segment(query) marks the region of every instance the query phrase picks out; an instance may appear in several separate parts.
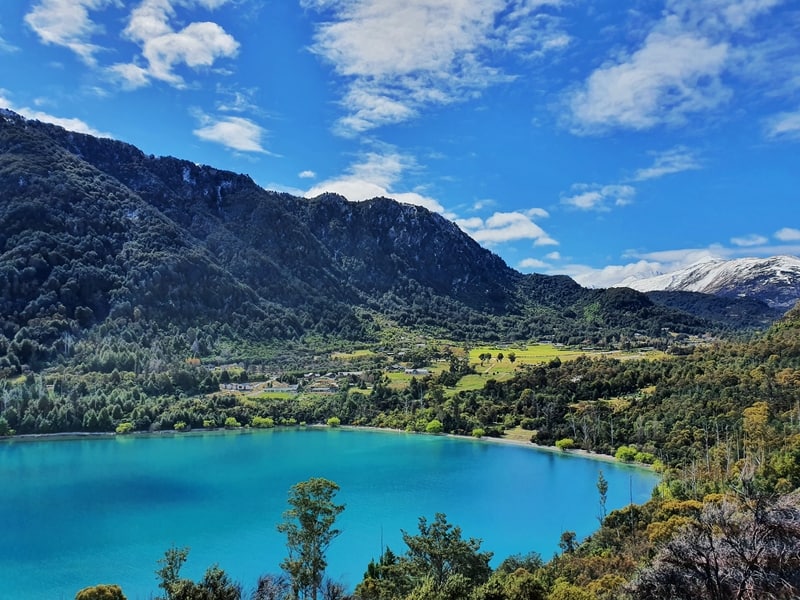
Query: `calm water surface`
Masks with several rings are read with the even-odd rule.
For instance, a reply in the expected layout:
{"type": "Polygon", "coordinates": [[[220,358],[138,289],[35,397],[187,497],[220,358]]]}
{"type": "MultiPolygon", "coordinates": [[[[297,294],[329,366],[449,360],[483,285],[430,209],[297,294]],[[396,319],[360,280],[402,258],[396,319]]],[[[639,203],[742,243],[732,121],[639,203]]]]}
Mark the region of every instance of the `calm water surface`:
{"type": "Polygon", "coordinates": [[[495,552],[494,566],[509,554],[538,551],[546,560],[556,551],[561,532],[574,529],[581,538],[596,530],[599,505],[596,484],[599,468],[609,482],[608,510],[648,499],[658,477],[626,466],[520,447],[426,435],[314,428],[249,433],[215,433],[50,441],[0,443],[0,596],[22,600],[72,600],[79,588],[100,583],[119,583],[130,600],[146,600],[159,594],[154,571],[165,550],[172,545],[192,548],[182,574],[198,580],[209,565],[217,563],[248,592],[262,573],[277,573],[285,553],[284,538],[274,529],[287,505],[287,492],[291,485],[313,476],[327,477],[342,486],[337,500],[347,505],[338,522],[343,532],[330,547],[328,574],[351,588],[359,582],[370,559],[380,554],[382,542],[400,554],[404,549],[400,529],[416,533],[418,517],[446,513],[450,523],[461,526],[464,536],[483,539],[482,549],[495,552]]]}

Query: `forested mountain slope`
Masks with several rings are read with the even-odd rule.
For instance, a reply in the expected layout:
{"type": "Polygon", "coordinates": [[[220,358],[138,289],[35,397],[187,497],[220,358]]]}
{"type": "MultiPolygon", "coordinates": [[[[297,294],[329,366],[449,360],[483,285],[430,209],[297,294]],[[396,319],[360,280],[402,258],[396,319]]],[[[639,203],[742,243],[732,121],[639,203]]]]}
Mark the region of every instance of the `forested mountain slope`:
{"type": "Polygon", "coordinates": [[[264,190],[247,177],[169,157],[157,158],[121,142],[74,133],[3,111],[0,123],[0,366],[10,372],[44,365],[73,340],[104,323],[116,335],[133,322],[146,321],[157,329],[203,328],[208,346],[218,338],[298,341],[319,338],[377,341],[383,323],[455,339],[533,339],[544,336],[563,342],[601,344],[618,343],[636,333],[657,337],[665,333],[700,333],[724,324],[661,305],[632,290],[585,290],[568,278],[519,274],[442,217],[423,208],[380,198],[357,204],[329,194],[310,200],[264,190]]]}

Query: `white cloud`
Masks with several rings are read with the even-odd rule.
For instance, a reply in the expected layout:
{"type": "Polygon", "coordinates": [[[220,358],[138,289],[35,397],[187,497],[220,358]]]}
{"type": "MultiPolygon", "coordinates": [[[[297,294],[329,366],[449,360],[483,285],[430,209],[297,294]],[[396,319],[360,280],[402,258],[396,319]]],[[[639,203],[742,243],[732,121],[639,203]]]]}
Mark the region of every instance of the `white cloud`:
{"type": "Polygon", "coordinates": [[[118,63],[108,68],[109,72],[117,77],[122,81],[125,88],[132,89],[143,87],[149,84],[150,78],[148,70],[131,63],[118,63]]]}
{"type": "MultiPolygon", "coordinates": [[[[478,242],[488,245],[526,239],[534,240],[534,245],[553,245],[558,244],[543,229],[532,220],[532,211],[522,212],[515,211],[511,212],[497,212],[485,220],[478,217],[474,217],[466,219],[456,219],[456,224],[466,233],[478,242]]],[[[541,217],[541,210],[534,210],[533,214],[541,217]]]]}
{"type": "Polygon", "coordinates": [[[793,242],[800,241],[800,229],[790,228],[783,228],[774,234],[774,237],[779,240],[785,242],[793,242]]]}
{"type": "Polygon", "coordinates": [[[227,116],[220,118],[215,118],[205,115],[199,115],[203,125],[192,132],[202,140],[218,143],[231,149],[243,152],[267,153],[262,144],[262,139],[266,132],[262,127],[250,120],[242,117],[227,116]]]}
{"type": "Polygon", "coordinates": [[[708,33],[716,33],[741,30],[749,27],[757,16],[768,11],[784,2],[784,0],[668,0],[667,5],[670,14],[677,18],[688,27],[708,33]]]}
{"type": "Polygon", "coordinates": [[[0,107],[4,107],[9,109],[28,119],[54,124],[74,132],[87,134],[97,137],[113,137],[111,134],[97,130],[89,125],[84,121],[78,118],[60,117],[32,108],[15,106],[8,98],[4,96],[5,90],[0,89],[0,107]]]}
{"type": "Polygon", "coordinates": [[[608,288],[630,280],[634,280],[653,276],[661,272],[662,264],[643,260],[623,265],[610,265],[601,269],[597,269],[582,265],[569,265],[559,271],[570,276],[582,286],[594,288],[608,288]]]}
{"type": "Polygon", "coordinates": [[[732,239],[733,246],[727,247],[715,244],[705,248],[678,249],[650,252],[627,251],[622,257],[629,260],[623,264],[609,265],[601,268],[572,264],[549,271],[569,275],[582,285],[589,287],[610,287],[620,285],[630,285],[636,280],[673,272],[696,264],[705,262],[757,256],[764,257],[779,255],[800,255],[800,229],[785,228],[775,233],[775,237],[785,243],[781,245],[766,245],[768,238],[755,235],[732,239]]]}
{"type": "Polygon", "coordinates": [[[299,172],[298,177],[302,179],[314,179],[318,176],[317,175],[314,171],[310,170],[304,170],[304,171],[299,172]]]}
{"type": "Polygon", "coordinates": [[[800,110],[793,112],[787,112],[779,113],[767,121],[766,134],[768,138],[773,139],[800,140],[800,110]]]}
{"type": "Polygon", "coordinates": [[[218,85],[217,90],[218,94],[226,98],[217,102],[216,109],[222,112],[232,112],[236,113],[255,112],[257,113],[261,111],[257,103],[252,99],[257,90],[251,89],[237,90],[218,85]]]}
{"type": "Polygon", "coordinates": [[[410,0],[400,3],[381,0],[301,0],[302,7],[319,11],[325,19],[317,24],[312,50],[330,63],[339,75],[349,81],[342,102],[347,114],[337,122],[337,131],[342,134],[357,134],[386,124],[397,123],[415,117],[425,106],[446,104],[471,97],[497,82],[510,81],[514,76],[504,72],[496,63],[501,54],[521,55],[526,53],[558,51],[568,43],[568,37],[544,17],[562,2],[527,0],[450,0],[410,0]]]}
{"type": "Polygon", "coordinates": [[[97,32],[99,28],[90,18],[89,11],[103,8],[117,0],[40,0],[25,16],[25,21],[44,43],[67,47],[74,52],[86,63],[90,65],[95,65],[95,54],[100,48],[90,41],[93,34],[97,32]]]}
{"type": "Polygon", "coordinates": [[[637,170],[633,178],[634,181],[642,181],[659,178],[664,176],[689,170],[701,169],[700,163],[691,151],[683,147],[677,147],[670,150],[657,154],[651,167],[637,170]]]}
{"type": "Polygon", "coordinates": [[[742,79],[760,82],[763,95],[794,93],[800,83],[797,68],[797,36],[791,25],[793,16],[787,14],[770,22],[764,16],[787,0],[666,0],[662,17],[648,30],[642,44],[610,59],[591,73],[580,87],[568,94],[566,103],[572,115],[568,122],[574,132],[580,134],[602,133],[613,128],[644,130],[663,125],[682,125],[691,117],[714,111],[725,105],[739,91],[742,79]]]}
{"type": "Polygon", "coordinates": [[[553,261],[559,261],[563,258],[562,257],[560,253],[556,251],[552,252],[551,252],[546,255],[546,258],[553,261]]]}
{"type": "Polygon", "coordinates": [[[609,205],[624,206],[631,203],[636,193],[635,187],[628,185],[573,184],[570,195],[561,199],[562,204],[569,205],[581,210],[588,210],[605,211],[610,210],[609,205]]]}
{"type": "Polygon", "coordinates": [[[443,206],[435,199],[416,191],[397,192],[394,188],[406,170],[416,168],[416,162],[412,157],[398,153],[387,148],[385,152],[370,152],[365,155],[362,161],[352,165],[344,175],[323,181],[305,192],[304,197],[312,198],[326,192],[338,193],[351,201],[362,201],[378,197],[392,198],[400,202],[421,206],[448,217],[443,206]]]}
{"type": "MultiPolygon", "coordinates": [[[[0,36],[0,53],[4,53],[8,54],[18,52],[20,49],[16,46],[10,43],[1,35],[0,36]]],[[[0,24],[0,33],[2,32],[2,27],[0,24]]]]}
{"type": "MultiPolygon", "coordinates": [[[[111,72],[122,78],[128,87],[140,87],[149,83],[152,78],[180,88],[186,85],[182,76],[175,72],[176,68],[182,65],[195,69],[212,66],[219,58],[231,58],[237,55],[240,44],[218,24],[211,22],[192,22],[176,32],[169,22],[175,18],[174,0],[144,0],[131,13],[129,22],[124,32],[127,38],[140,45],[146,66],[135,63],[117,63],[110,68],[111,72]]],[[[209,9],[217,8],[225,4],[227,0],[186,0],[189,5],[198,4],[209,9]]]]}
{"type": "Polygon", "coordinates": [[[481,199],[474,202],[470,209],[472,211],[479,211],[496,206],[497,202],[493,199],[488,198],[486,199],[481,199]]]}
{"type": "Polygon", "coordinates": [[[730,252],[718,247],[703,249],[682,249],[648,253],[628,252],[625,257],[635,259],[629,263],[618,265],[611,265],[601,268],[595,268],[584,265],[570,265],[559,269],[559,272],[569,275],[577,282],[585,287],[606,288],[618,285],[624,285],[636,280],[670,272],[701,262],[730,257],[730,252]]]}
{"type": "Polygon", "coordinates": [[[591,74],[583,87],[572,94],[569,101],[573,122],[573,131],[577,133],[594,133],[617,127],[635,129],[648,129],[660,124],[682,124],[688,115],[717,107],[729,98],[729,91],[722,84],[721,77],[728,54],[728,44],[714,42],[691,34],[652,32],[645,41],[643,47],[621,62],[601,67],[591,74]]]}
{"type": "Polygon", "coordinates": [[[518,269],[530,270],[541,269],[546,269],[551,266],[547,263],[538,259],[532,258],[526,258],[519,262],[517,266],[518,269]]]}
{"type": "Polygon", "coordinates": [[[761,246],[765,244],[769,241],[768,238],[761,235],[751,234],[750,235],[731,238],[731,243],[736,246],[741,247],[748,247],[761,246]]]}

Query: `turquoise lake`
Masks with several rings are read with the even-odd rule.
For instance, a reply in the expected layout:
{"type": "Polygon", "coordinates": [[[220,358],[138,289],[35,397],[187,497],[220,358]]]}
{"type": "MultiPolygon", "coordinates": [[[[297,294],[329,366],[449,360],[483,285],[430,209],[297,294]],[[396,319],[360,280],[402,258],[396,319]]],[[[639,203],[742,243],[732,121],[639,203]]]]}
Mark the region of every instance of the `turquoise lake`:
{"type": "Polygon", "coordinates": [[[313,476],[329,478],[342,487],[336,499],[347,506],[337,522],[343,532],[330,547],[328,574],[351,589],[360,581],[370,559],[380,555],[382,544],[403,553],[401,529],[416,534],[418,518],[441,512],[468,537],[483,539],[482,549],[494,552],[493,566],[510,554],[538,551],[546,560],[557,550],[561,532],[573,529],[581,539],[598,528],[599,496],[595,485],[600,468],[609,484],[608,510],[647,500],[658,480],[655,474],[623,465],[511,445],[427,435],[319,428],[243,432],[229,432],[38,441],[0,442],[0,596],[22,600],[72,600],[80,588],[101,583],[118,583],[130,600],[146,600],[159,594],[154,573],[158,560],[171,545],[192,548],[182,574],[198,580],[208,566],[217,563],[249,593],[262,573],[277,573],[285,552],[284,538],[276,531],[292,485],[313,476]]]}

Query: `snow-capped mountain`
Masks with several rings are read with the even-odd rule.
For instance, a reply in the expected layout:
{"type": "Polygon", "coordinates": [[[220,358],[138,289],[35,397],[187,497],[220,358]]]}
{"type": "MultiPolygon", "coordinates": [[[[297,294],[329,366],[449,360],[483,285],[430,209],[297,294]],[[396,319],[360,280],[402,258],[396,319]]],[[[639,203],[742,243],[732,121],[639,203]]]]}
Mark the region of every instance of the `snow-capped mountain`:
{"type": "Polygon", "coordinates": [[[768,258],[746,258],[730,260],[711,260],[700,262],[680,270],[647,278],[635,280],[627,280],[617,285],[635,289],[643,292],[656,291],[684,291],[699,292],[728,297],[744,297],[762,300],[773,308],[789,309],[800,300],[800,258],[793,256],[776,256],[768,258]]]}

